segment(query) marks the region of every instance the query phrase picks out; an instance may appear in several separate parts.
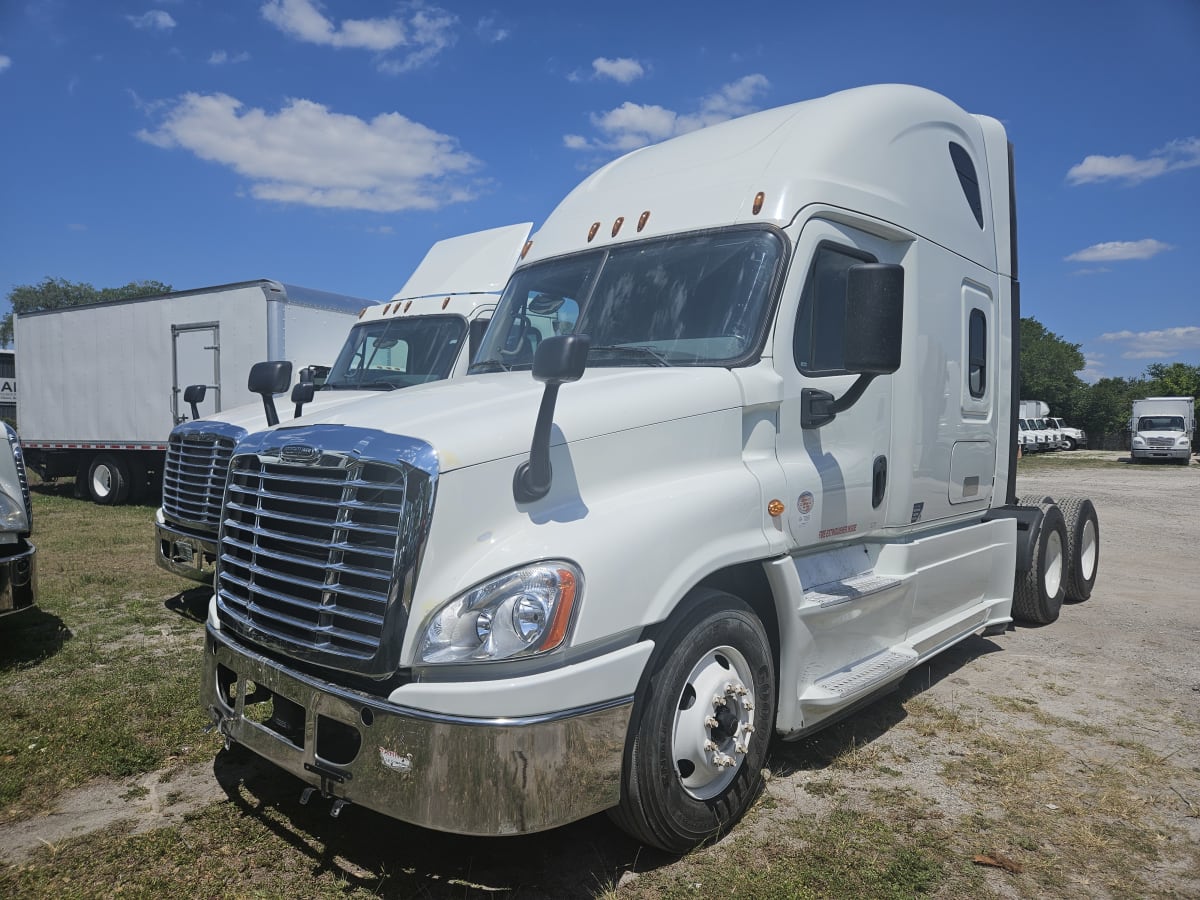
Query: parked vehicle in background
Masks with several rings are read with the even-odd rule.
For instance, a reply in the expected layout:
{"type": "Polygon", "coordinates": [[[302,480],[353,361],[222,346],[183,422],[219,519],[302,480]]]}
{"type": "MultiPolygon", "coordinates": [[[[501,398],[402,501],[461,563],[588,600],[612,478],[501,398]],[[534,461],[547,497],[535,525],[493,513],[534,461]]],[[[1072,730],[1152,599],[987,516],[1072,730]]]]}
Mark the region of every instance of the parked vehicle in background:
{"type": "Polygon", "coordinates": [[[4,439],[0,451],[0,618],[33,608],[37,601],[37,580],[36,549],[30,541],[32,526],[32,509],[21,443],[16,431],[5,423],[0,423],[4,439]]]}
{"type": "Polygon", "coordinates": [[[1055,450],[1065,449],[1065,442],[1062,434],[1054,424],[1051,419],[1043,417],[1035,420],[1037,426],[1047,434],[1047,443],[1048,449],[1055,450]]]}
{"type": "Polygon", "coordinates": [[[1018,440],[1023,454],[1029,454],[1038,452],[1040,448],[1036,433],[1029,425],[1026,419],[1021,418],[1017,420],[1018,430],[1018,440]]]}
{"type": "Polygon", "coordinates": [[[46,480],[74,476],[78,493],[104,505],[146,501],[156,494],[171,428],[191,412],[182,395],[187,384],[202,383],[208,389],[198,411],[211,413],[247,403],[252,397],[246,387],[246,373],[257,360],[293,357],[312,362],[330,360],[346,327],[370,301],[261,279],[135,299],[16,314],[14,323],[19,378],[18,420],[28,466],[46,480]]]}
{"type": "Polygon", "coordinates": [[[1192,439],[1195,431],[1195,400],[1190,397],[1154,397],[1133,401],[1131,423],[1131,457],[1136,461],[1163,459],[1173,460],[1184,465],[1190,464],[1192,439]]]}
{"type": "Polygon", "coordinates": [[[1085,430],[1067,425],[1062,418],[1051,417],[1047,420],[1052,423],[1062,436],[1064,450],[1086,449],[1088,445],[1088,437],[1085,430]]]}
{"type": "Polygon", "coordinates": [[[1020,421],[1025,423],[1027,433],[1030,434],[1033,439],[1035,447],[1038,452],[1045,452],[1056,448],[1052,444],[1052,437],[1049,431],[1035,419],[1021,419],[1020,421]]]}
{"type": "Polygon", "coordinates": [[[1050,416],[1050,409],[1048,404],[1043,401],[1035,401],[1021,400],[1019,410],[1019,415],[1024,418],[1031,418],[1040,419],[1050,431],[1056,432],[1059,445],[1062,449],[1073,450],[1081,447],[1086,448],[1087,444],[1087,436],[1084,431],[1066,425],[1062,418],[1050,416]]]}
{"type": "MultiPolygon", "coordinates": [[[[533,226],[525,222],[436,242],[399,291],[387,303],[368,307],[350,329],[340,351],[316,384],[309,371],[296,391],[295,417],[328,411],[374,393],[465,375],[471,354],[478,345],[498,297],[533,226]]],[[[226,470],[233,447],[244,434],[270,425],[262,402],[177,425],[169,434],[161,506],[156,514],[156,562],[170,572],[202,582],[211,582],[226,470]]],[[[264,386],[273,405],[273,387],[269,382],[264,386]]]]}
{"type": "Polygon", "coordinates": [[[350,802],[432,829],[488,835],[541,831],[603,810],[639,841],[678,853],[716,837],[736,823],[758,796],[771,737],[798,740],[894,686],[911,669],[973,634],[1003,630],[1014,617],[1050,623],[1067,595],[1085,600],[1096,578],[1096,511],[1086,499],[1019,503],[1016,496],[1018,290],[1010,148],[1002,124],[917,87],[889,85],[860,88],[724,122],[626,155],[589,176],[552,212],[508,282],[468,377],[385,394],[246,436],[233,448],[204,653],[203,704],[223,735],[294,774],[341,813],[350,802]]]}

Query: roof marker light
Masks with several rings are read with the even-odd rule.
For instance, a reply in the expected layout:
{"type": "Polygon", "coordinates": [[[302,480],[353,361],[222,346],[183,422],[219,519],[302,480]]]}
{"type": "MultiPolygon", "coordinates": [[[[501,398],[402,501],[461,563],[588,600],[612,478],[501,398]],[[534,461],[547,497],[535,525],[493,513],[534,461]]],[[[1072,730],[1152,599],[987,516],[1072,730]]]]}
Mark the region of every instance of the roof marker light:
{"type": "Polygon", "coordinates": [[[614,222],[611,232],[611,237],[616,237],[624,222],[624,217],[618,217],[614,222]]]}
{"type": "Polygon", "coordinates": [[[644,228],[650,216],[650,211],[646,209],[640,216],[638,221],[636,230],[640,233],[644,228]]]}
{"type": "Polygon", "coordinates": [[[384,308],[380,316],[384,316],[388,314],[392,307],[392,303],[388,303],[384,308]]]}
{"type": "Polygon", "coordinates": [[[406,313],[408,311],[412,304],[412,300],[410,300],[405,303],[404,308],[404,312],[406,313]]]}
{"type": "Polygon", "coordinates": [[[448,295],[442,302],[442,310],[446,309],[451,299],[448,295]]]}
{"type": "Polygon", "coordinates": [[[520,255],[520,259],[524,259],[533,245],[533,240],[527,240],[522,250],[520,255]]]}
{"type": "Polygon", "coordinates": [[[588,233],[587,240],[590,243],[594,238],[600,226],[600,222],[597,221],[592,224],[590,228],[588,233]]]}
{"type": "Polygon", "coordinates": [[[755,196],[752,208],[752,212],[755,216],[761,211],[765,198],[764,192],[760,191],[755,196]]]}
{"type": "Polygon", "coordinates": [[[357,317],[361,319],[367,310],[367,307],[363,307],[359,312],[357,317]]]}

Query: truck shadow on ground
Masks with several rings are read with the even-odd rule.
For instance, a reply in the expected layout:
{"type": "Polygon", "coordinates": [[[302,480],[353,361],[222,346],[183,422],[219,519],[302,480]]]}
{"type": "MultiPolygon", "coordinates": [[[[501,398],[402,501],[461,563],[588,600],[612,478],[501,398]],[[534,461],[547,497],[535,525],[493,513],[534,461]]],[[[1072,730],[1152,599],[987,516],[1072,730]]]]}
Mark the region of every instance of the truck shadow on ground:
{"type": "MultiPolygon", "coordinates": [[[[312,861],[312,876],[331,873],[349,884],[386,897],[462,897],[516,895],[526,898],[594,897],[616,887],[624,874],[651,871],[675,861],[676,857],[648,848],[626,836],[602,814],[541,834],[496,838],[466,837],[440,833],[401,823],[363,808],[348,805],[335,820],[330,815],[330,802],[315,796],[307,806],[300,803],[303,783],[237,746],[217,754],[213,773],[232,803],[312,861]]],[[[822,770],[847,751],[873,741],[906,717],[904,703],[978,658],[1002,649],[987,638],[974,637],[943,653],[907,675],[894,692],[856,711],[839,723],[797,743],[774,742],[768,762],[775,778],[822,770]]]]}
{"type": "Polygon", "coordinates": [[[298,802],[304,784],[240,748],[219,752],[213,771],[230,801],[312,862],[311,876],[331,873],[351,887],[360,887],[382,897],[456,897],[519,896],[523,898],[591,898],[615,888],[624,872],[644,872],[674,861],[676,857],[643,847],[619,831],[603,814],[540,834],[506,837],[468,837],[441,833],[401,823],[361,807],[346,806],[336,820],[329,815],[330,802],[315,795],[307,806],[298,802]]]}
{"type": "Polygon", "coordinates": [[[73,635],[62,619],[37,607],[33,607],[6,617],[0,633],[0,669],[25,667],[55,655],[73,635]]]}
{"type": "Polygon", "coordinates": [[[165,608],[185,618],[201,624],[205,622],[207,618],[208,605],[213,593],[212,585],[197,585],[194,587],[186,589],[164,601],[165,608]]]}

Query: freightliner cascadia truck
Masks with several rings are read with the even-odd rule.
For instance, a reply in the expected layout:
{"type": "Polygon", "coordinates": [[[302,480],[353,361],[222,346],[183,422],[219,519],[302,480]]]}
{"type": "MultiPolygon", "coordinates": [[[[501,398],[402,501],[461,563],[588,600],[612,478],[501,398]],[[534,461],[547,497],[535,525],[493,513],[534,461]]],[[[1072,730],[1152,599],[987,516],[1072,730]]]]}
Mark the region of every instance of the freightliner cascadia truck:
{"type": "MultiPolygon", "coordinates": [[[[284,416],[315,413],[383,391],[464,375],[497,301],[533,224],[524,223],[458,236],[435,243],[398,293],[387,303],[362,308],[333,364],[317,385],[314,381],[307,402],[285,408],[284,416]]],[[[221,505],[227,464],[237,439],[266,425],[267,407],[275,411],[274,392],[286,386],[291,374],[291,366],[265,372],[266,383],[247,385],[252,393],[262,388],[263,402],[185,422],[171,430],[164,464],[162,502],[155,520],[156,563],[170,572],[201,582],[212,581],[221,505]]]]}
{"type": "Polygon", "coordinates": [[[244,436],[233,449],[222,511],[215,590],[206,625],[203,704],[224,736],[297,776],[307,799],[320,793],[336,815],[355,803],[410,823],[461,834],[496,835],[541,831],[608,809],[618,825],[643,842],[678,853],[731,829],[759,794],[770,740],[800,738],[895,685],[916,666],[971,635],[1001,633],[1015,617],[1046,624],[1057,617],[1064,597],[1087,598],[1097,575],[1099,528],[1087,499],[1019,501],[1015,488],[1019,312],[1010,149],[1003,126],[920,87],[889,85],[859,88],[729,121],[627,154],[586,178],[544,221],[508,282],[468,377],[391,393],[244,436]]]}

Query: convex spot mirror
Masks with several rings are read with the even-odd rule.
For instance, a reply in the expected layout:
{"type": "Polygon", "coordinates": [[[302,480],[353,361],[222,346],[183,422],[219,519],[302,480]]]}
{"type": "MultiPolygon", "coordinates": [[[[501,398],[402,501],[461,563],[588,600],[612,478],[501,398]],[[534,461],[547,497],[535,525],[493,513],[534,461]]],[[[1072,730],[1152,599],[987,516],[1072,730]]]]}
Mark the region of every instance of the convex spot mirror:
{"type": "Polygon", "coordinates": [[[847,372],[874,376],[892,374],[901,365],[904,283],[904,269],[901,265],[876,263],[852,265],[847,272],[843,364],[847,372]]]}

